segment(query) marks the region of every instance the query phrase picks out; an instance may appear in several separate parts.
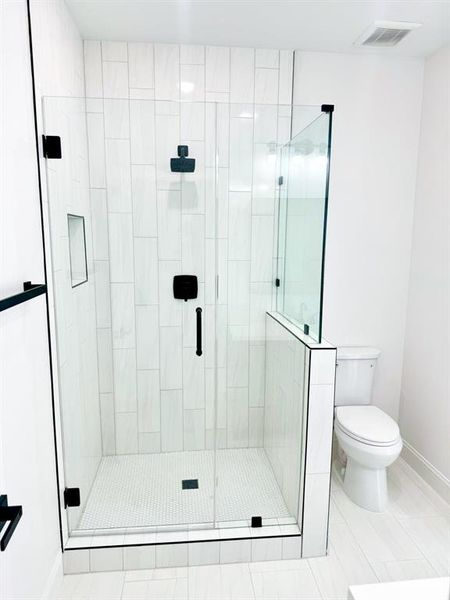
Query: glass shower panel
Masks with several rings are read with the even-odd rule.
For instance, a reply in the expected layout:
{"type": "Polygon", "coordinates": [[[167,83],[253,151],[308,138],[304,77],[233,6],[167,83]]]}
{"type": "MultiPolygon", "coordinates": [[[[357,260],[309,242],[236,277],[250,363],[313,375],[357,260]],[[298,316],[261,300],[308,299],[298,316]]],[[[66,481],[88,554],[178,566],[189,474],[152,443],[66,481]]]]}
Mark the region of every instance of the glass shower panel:
{"type": "Polygon", "coordinates": [[[217,174],[218,187],[217,250],[218,296],[216,308],[217,365],[216,380],[217,389],[216,488],[216,526],[228,528],[249,528],[253,518],[261,519],[263,525],[278,526],[280,522],[294,524],[297,520],[297,513],[291,514],[276,478],[266,444],[266,428],[271,426],[265,421],[266,312],[271,310],[274,285],[273,265],[276,254],[275,222],[277,187],[277,147],[278,123],[289,114],[289,106],[228,103],[217,105],[217,174]]]}
{"type": "Polygon", "coordinates": [[[81,507],[68,509],[69,529],[74,535],[98,530],[120,532],[134,528],[213,527],[215,506],[216,252],[216,108],[216,104],[122,99],[45,98],[44,105],[45,133],[62,136],[62,160],[47,160],[50,244],[52,252],[59,383],[66,487],[80,487],[81,507]],[[71,287],[68,213],[85,219],[87,281],[71,287]],[[196,276],[197,293],[175,298],[174,277],[178,275],[196,276]],[[187,146],[189,157],[196,159],[194,172],[172,171],[170,159],[179,157],[178,146],[187,146]]]}
{"type": "Polygon", "coordinates": [[[316,341],[321,341],[322,320],[323,272],[328,185],[328,174],[330,143],[330,113],[322,113],[281,149],[281,171],[283,182],[280,191],[278,257],[278,271],[281,285],[277,297],[277,310],[299,326],[316,341]]]}

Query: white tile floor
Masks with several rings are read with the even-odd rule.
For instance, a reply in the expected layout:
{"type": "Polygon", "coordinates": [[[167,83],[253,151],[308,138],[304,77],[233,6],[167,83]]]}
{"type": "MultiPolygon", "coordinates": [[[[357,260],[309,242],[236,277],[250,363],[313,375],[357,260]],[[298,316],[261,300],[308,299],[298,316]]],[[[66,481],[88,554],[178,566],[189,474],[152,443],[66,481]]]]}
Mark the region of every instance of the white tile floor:
{"type": "Polygon", "coordinates": [[[370,513],[354,505],[345,495],[338,481],[333,480],[330,531],[330,549],[327,557],[304,560],[280,561],[228,565],[134,571],[66,576],[57,595],[57,600],[303,600],[323,599],[330,600],[346,599],[348,585],[450,575],[450,507],[423,482],[403,461],[398,460],[389,473],[390,507],[384,514],[370,513]]]}
{"type": "Polygon", "coordinates": [[[259,515],[266,519],[282,519],[290,516],[264,450],[260,448],[218,450],[216,465],[214,465],[214,451],[201,451],[103,457],[80,523],[79,530],[162,526],[213,522],[249,521],[253,515],[259,515]],[[198,479],[199,489],[182,490],[182,479],[198,479]],[[214,466],[218,483],[216,490],[216,504],[214,500],[214,466]]]}

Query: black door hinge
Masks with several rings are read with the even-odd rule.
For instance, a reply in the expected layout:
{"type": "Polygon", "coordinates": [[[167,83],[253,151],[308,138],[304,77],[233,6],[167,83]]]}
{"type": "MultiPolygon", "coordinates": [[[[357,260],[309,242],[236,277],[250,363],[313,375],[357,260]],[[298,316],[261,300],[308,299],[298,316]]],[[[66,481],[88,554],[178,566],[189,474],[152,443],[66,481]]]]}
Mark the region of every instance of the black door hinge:
{"type": "Polygon", "coordinates": [[[280,287],[281,282],[279,278],[276,278],[275,281],[275,285],[276,287],[280,287]]]}
{"type": "Polygon", "coordinates": [[[80,488],[65,488],[64,493],[64,502],[65,508],[72,507],[76,507],[80,506],[81,502],[80,488]]]}
{"type": "Polygon", "coordinates": [[[279,176],[278,180],[278,184],[279,186],[283,185],[284,180],[283,176],[279,176]]]}
{"type": "Polygon", "coordinates": [[[47,136],[43,135],[43,153],[45,158],[50,159],[61,159],[62,157],[61,142],[61,138],[58,136],[47,136]]]}

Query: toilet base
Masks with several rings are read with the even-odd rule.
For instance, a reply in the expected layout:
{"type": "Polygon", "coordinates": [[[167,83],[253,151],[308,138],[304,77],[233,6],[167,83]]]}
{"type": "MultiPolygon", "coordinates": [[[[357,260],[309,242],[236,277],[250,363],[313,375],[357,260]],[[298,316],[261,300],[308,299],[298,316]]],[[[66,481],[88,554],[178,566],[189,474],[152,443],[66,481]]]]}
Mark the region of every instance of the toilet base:
{"type": "Polygon", "coordinates": [[[351,500],[363,508],[375,512],[383,512],[386,508],[388,503],[387,480],[386,468],[372,469],[362,466],[352,459],[351,457],[347,456],[347,463],[344,476],[344,490],[351,500]]]}

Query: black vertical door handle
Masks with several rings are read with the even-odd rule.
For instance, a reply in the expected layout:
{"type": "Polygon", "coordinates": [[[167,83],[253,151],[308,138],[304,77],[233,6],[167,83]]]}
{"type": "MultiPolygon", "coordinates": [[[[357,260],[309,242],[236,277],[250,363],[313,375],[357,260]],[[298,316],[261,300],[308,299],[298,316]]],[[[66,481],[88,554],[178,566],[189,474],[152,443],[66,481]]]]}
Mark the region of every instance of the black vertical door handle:
{"type": "Polygon", "coordinates": [[[3,535],[0,541],[0,551],[4,551],[6,548],[15,530],[17,525],[21,518],[23,513],[22,506],[8,506],[7,495],[0,495],[0,533],[8,520],[10,522],[3,535]]]}
{"type": "Polygon", "coordinates": [[[199,306],[196,309],[196,324],[197,342],[196,355],[201,357],[202,353],[202,310],[199,306]]]}

